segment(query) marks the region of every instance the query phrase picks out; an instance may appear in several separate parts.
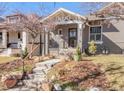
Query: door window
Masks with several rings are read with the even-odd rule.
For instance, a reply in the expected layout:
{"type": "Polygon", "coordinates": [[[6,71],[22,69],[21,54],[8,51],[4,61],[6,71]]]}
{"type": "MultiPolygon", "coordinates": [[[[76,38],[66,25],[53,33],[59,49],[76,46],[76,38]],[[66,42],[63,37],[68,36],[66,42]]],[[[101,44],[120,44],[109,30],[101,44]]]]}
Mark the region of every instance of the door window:
{"type": "Polygon", "coordinates": [[[76,47],[77,43],[77,29],[76,28],[72,28],[70,29],[69,30],[69,47],[76,47]]]}

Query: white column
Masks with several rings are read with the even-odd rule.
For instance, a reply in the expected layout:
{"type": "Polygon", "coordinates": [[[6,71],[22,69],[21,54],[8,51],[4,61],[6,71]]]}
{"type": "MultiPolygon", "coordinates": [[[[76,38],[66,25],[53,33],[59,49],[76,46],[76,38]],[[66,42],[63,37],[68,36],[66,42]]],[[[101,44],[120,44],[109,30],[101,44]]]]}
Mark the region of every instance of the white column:
{"type": "Polygon", "coordinates": [[[81,48],[81,52],[82,50],[83,44],[82,46],[83,42],[83,32],[82,23],[78,23],[77,36],[77,45],[81,48]]]}
{"type": "Polygon", "coordinates": [[[24,50],[28,42],[28,33],[23,31],[22,34],[22,50],[24,50]]]}
{"type": "Polygon", "coordinates": [[[48,34],[50,33],[46,32],[45,35],[45,54],[48,55],[49,51],[49,46],[48,41],[49,43],[49,38],[48,34]]]}
{"type": "Polygon", "coordinates": [[[45,52],[45,33],[43,31],[42,36],[42,56],[44,56],[45,52]]]}
{"type": "Polygon", "coordinates": [[[7,48],[7,32],[5,30],[1,33],[3,34],[2,37],[3,38],[2,43],[5,48],[7,48]]]}

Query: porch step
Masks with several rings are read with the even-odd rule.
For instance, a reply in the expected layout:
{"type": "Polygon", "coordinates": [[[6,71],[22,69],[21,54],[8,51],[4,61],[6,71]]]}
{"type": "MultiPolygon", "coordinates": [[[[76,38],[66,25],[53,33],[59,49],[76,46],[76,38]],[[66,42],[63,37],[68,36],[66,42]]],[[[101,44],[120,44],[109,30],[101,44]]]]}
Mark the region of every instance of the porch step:
{"type": "Polygon", "coordinates": [[[6,49],[2,49],[0,52],[0,56],[9,56],[13,54],[20,53],[20,49],[7,48],[6,49]]]}

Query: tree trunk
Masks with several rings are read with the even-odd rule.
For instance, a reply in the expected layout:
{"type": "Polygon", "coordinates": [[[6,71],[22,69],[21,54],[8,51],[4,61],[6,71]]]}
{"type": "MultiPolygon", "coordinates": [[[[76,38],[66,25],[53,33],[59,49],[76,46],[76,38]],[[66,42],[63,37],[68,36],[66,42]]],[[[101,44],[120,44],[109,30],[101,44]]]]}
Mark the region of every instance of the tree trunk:
{"type": "MultiPolygon", "coordinates": [[[[32,52],[32,51],[34,47],[34,43],[35,39],[32,39],[30,52],[32,52]]],[[[32,58],[32,53],[31,53],[29,58],[32,58]]]]}

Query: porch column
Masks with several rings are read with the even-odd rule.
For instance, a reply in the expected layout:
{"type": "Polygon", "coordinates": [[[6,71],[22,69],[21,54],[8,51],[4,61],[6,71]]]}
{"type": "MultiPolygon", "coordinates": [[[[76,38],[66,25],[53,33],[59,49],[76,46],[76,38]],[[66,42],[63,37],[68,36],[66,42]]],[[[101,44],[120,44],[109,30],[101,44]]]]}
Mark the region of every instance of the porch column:
{"type": "Polygon", "coordinates": [[[7,48],[7,33],[5,29],[2,33],[3,35],[2,36],[3,40],[2,43],[5,48],[7,48]]]}
{"type": "Polygon", "coordinates": [[[81,49],[82,52],[83,50],[83,44],[82,46],[83,42],[83,34],[82,23],[78,23],[77,36],[77,44],[81,49]]]}
{"type": "Polygon", "coordinates": [[[24,31],[22,33],[22,50],[24,50],[28,42],[28,33],[24,31]]]}
{"type": "Polygon", "coordinates": [[[46,55],[45,54],[45,32],[44,32],[41,34],[42,38],[41,36],[42,42],[42,56],[46,55]]]}
{"type": "Polygon", "coordinates": [[[49,33],[47,31],[45,34],[45,55],[48,55],[49,51],[49,43],[48,45],[49,39],[49,33]]]}

